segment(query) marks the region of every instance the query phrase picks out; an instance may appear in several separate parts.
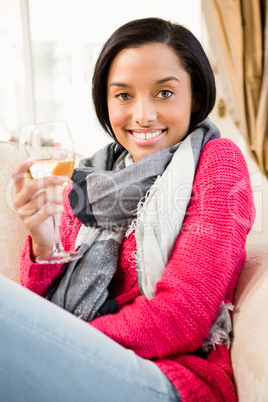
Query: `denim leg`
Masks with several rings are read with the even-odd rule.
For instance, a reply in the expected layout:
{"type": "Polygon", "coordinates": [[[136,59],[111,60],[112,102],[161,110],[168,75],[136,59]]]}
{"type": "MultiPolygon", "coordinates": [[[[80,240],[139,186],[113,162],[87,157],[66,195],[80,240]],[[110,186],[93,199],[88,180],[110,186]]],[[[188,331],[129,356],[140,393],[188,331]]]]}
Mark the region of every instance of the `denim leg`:
{"type": "Polygon", "coordinates": [[[180,401],[178,393],[168,379],[154,363],[139,357],[133,352],[124,348],[88,324],[41,297],[0,275],[0,396],[2,402],[82,402],[86,401],[99,402],[159,402],[180,401]]]}

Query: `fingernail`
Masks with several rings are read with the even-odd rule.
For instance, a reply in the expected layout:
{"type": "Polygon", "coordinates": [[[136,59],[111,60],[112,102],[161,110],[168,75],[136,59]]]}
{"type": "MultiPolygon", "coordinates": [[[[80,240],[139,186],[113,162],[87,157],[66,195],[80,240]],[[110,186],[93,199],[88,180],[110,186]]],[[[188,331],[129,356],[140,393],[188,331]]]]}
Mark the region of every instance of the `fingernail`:
{"type": "Polygon", "coordinates": [[[26,166],[31,166],[33,164],[33,160],[27,159],[29,160],[26,160],[25,164],[26,162],[26,166]]]}

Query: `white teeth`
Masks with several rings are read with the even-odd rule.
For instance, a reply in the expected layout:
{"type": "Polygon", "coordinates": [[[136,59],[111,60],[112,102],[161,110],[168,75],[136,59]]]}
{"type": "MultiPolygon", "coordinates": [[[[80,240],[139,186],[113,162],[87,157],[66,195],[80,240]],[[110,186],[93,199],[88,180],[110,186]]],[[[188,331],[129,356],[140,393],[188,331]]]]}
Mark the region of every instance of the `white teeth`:
{"type": "Polygon", "coordinates": [[[135,138],[143,140],[148,139],[154,138],[162,133],[162,130],[157,130],[157,131],[142,133],[132,131],[132,134],[135,138]]]}

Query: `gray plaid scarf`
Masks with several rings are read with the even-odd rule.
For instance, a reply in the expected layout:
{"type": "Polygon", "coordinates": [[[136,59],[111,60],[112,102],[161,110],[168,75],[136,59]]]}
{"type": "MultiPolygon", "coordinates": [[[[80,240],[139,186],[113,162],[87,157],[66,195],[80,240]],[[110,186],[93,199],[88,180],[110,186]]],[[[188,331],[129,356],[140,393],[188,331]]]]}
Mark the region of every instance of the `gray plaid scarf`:
{"type": "Polygon", "coordinates": [[[171,255],[175,241],[180,232],[181,227],[191,195],[194,176],[202,148],[206,142],[220,136],[218,129],[207,118],[190,134],[181,142],[175,146],[162,149],[141,159],[134,163],[126,163],[130,155],[116,143],[110,144],[90,158],[82,161],[73,176],[73,187],[69,195],[70,203],[75,215],[82,223],[77,239],[77,247],[84,256],[79,260],[67,264],[63,274],[51,289],[47,297],[51,301],[86,321],[90,321],[100,315],[117,311],[113,304],[109,305],[109,285],[117,267],[121,244],[125,236],[134,229],[137,243],[136,261],[138,281],[141,292],[149,299],[153,297],[157,281],[162,277],[163,271],[171,255]],[[183,190],[182,196],[178,199],[178,190],[183,190]]]}

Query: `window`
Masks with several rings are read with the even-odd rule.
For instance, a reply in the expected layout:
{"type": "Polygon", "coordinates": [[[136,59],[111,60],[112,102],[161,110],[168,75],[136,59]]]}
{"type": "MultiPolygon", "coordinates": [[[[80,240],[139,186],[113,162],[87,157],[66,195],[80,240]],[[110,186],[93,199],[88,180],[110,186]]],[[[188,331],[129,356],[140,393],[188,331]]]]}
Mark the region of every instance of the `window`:
{"type": "Polygon", "coordinates": [[[24,96],[26,91],[25,70],[22,31],[22,23],[19,0],[0,0],[0,48],[1,52],[0,73],[0,138],[4,137],[4,130],[14,132],[19,124],[21,124],[25,121],[26,109],[27,107],[24,96]]]}

